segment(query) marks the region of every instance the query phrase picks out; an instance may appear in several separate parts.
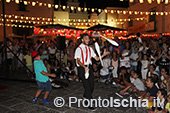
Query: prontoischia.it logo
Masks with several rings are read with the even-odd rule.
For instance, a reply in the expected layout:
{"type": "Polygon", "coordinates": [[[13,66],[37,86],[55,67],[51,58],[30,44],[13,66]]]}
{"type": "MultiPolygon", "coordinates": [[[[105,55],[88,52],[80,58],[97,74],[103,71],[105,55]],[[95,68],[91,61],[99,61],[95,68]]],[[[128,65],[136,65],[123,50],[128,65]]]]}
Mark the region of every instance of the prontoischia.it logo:
{"type": "MultiPolygon", "coordinates": [[[[125,99],[119,100],[121,99],[115,99],[112,97],[111,97],[107,99],[103,99],[100,97],[99,97],[96,99],[79,99],[76,97],[69,97],[68,102],[69,100],[68,105],[70,107],[72,107],[72,105],[77,104],[78,107],[82,107],[80,106],[87,107],[91,106],[96,107],[116,107],[114,108],[119,107],[148,107],[149,103],[148,99],[143,99],[139,98],[137,99],[133,99],[131,96],[129,99],[125,99]]],[[[61,97],[56,97],[54,100],[54,105],[57,107],[63,107],[65,103],[65,100],[61,97]]],[[[160,107],[157,105],[160,105],[158,100],[156,99],[154,97],[153,103],[156,103],[156,100],[157,100],[158,103],[153,105],[153,107],[160,107]]]]}

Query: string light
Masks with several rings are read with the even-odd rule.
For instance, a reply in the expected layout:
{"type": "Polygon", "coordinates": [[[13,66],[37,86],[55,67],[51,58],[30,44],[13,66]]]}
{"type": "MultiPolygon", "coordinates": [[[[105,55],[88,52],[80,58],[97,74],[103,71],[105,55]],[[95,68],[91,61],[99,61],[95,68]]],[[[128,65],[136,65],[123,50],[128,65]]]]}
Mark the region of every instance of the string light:
{"type": "Polygon", "coordinates": [[[42,3],[39,3],[39,6],[42,6],[42,3]]]}
{"type": "MultiPolygon", "coordinates": [[[[59,5],[61,6],[57,5],[54,5],[50,3],[41,3],[38,1],[34,2],[33,0],[33,2],[31,1],[17,0],[11,0],[14,1],[15,1],[16,4],[19,4],[19,2],[23,2],[25,6],[26,5],[31,4],[33,6],[37,5],[36,4],[36,3],[40,5],[39,6],[45,5],[43,6],[48,6],[48,8],[56,7],[54,8],[57,9],[59,8],[57,7],[62,7],[65,11],[66,8],[70,8],[69,6],[65,6],[59,5]]],[[[71,5],[71,10],[78,9],[78,11],[81,11],[81,8],[83,11],[83,8],[86,13],[87,10],[91,10],[93,12],[96,10],[98,10],[99,14],[102,10],[101,9],[93,8],[85,8],[77,7],[77,8],[72,6],[71,5]]],[[[123,12],[123,14],[126,14],[126,12],[124,11],[119,10],[115,10],[115,12],[117,12],[119,14],[123,12]]],[[[159,4],[164,1],[162,0],[157,0],[157,3],[159,4]]],[[[154,0],[147,0],[150,5],[154,0]]],[[[164,0],[165,4],[168,4],[169,2],[169,0],[164,0]]],[[[7,4],[8,3],[12,1],[10,0],[6,0],[7,4]]],[[[139,0],[140,3],[142,3],[145,1],[143,0],[139,0]]],[[[134,2],[134,0],[129,0],[130,3],[134,2]]],[[[128,10],[127,13],[127,14],[131,14],[133,13],[131,12],[128,13],[128,10]]],[[[109,12],[109,10],[108,10],[104,12],[109,12]]],[[[141,12],[139,11],[137,12],[141,14],[141,12]]],[[[113,13],[113,11],[110,12],[113,13]]],[[[147,13],[145,12],[144,12],[145,14],[147,13]]],[[[136,12],[135,14],[137,14],[136,12]]]]}
{"type": "Polygon", "coordinates": [[[15,0],[15,3],[18,4],[19,4],[19,0],[15,0]]]}
{"type": "Polygon", "coordinates": [[[165,15],[168,15],[168,12],[165,12],[165,15]]]}
{"type": "Polygon", "coordinates": [[[132,11],[129,11],[130,16],[132,13],[132,11]]]}
{"type": "Polygon", "coordinates": [[[75,7],[71,6],[71,10],[74,10],[74,8],[75,7]]]}
{"type": "Polygon", "coordinates": [[[6,0],[7,3],[11,2],[9,1],[11,0],[6,0]]]}
{"type": "Polygon", "coordinates": [[[82,8],[78,7],[78,11],[81,11],[81,9],[82,8]]]}
{"type": "Polygon", "coordinates": [[[145,2],[143,0],[139,0],[140,4],[141,3],[145,2]]]}
{"type": "Polygon", "coordinates": [[[84,8],[85,13],[87,10],[87,8],[84,8]]]}
{"type": "Polygon", "coordinates": [[[27,1],[24,1],[24,5],[27,5],[28,4],[27,1]]]}
{"type": "Polygon", "coordinates": [[[139,12],[135,11],[135,15],[139,14],[137,13],[139,12]]]}
{"type": "Polygon", "coordinates": [[[129,0],[131,3],[135,1],[133,0],[129,0]]]}
{"type": "Polygon", "coordinates": [[[64,11],[66,8],[66,6],[63,6],[64,11]]]}
{"type": "Polygon", "coordinates": [[[91,11],[94,12],[94,8],[93,7],[91,11]]]}
{"type": "Polygon", "coordinates": [[[146,12],[146,15],[150,14],[148,13],[150,12],[146,12]]]}
{"type": "Polygon", "coordinates": [[[157,3],[160,4],[161,0],[157,0],[157,3]]]}
{"type": "Polygon", "coordinates": [[[98,9],[99,14],[101,11],[101,9],[98,9]]]}
{"type": "Polygon", "coordinates": [[[51,8],[51,4],[48,4],[48,8],[51,8]]]}
{"type": "Polygon", "coordinates": [[[152,0],[148,0],[148,3],[151,4],[152,2],[152,0]]]}
{"type": "Polygon", "coordinates": [[[32,2],[32,6],[35,6],[36,4],[36,2],[32,2]]]}
{"type": "Polygon", "coordinates": [[[165,4],[168,4],[169,2],[169,0],[165,0],[165,4]]]}

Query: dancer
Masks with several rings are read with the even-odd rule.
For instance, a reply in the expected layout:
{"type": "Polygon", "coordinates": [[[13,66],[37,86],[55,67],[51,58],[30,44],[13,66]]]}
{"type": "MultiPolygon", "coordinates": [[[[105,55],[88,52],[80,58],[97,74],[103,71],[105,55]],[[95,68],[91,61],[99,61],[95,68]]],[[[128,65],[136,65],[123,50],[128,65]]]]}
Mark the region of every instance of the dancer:
{"type": "MultiPolygon", "coordinates": [[[[89,35],[87,34],[83,34],[81,38],[82,43],[76,48],[75,54],[76,64],[78,67],[78,74],[80,79],[82,80],[85,91],[83,97],[85,99],[90,99],[88,100],[92,99],[92,95],[94,88],[94,77],[93,73],[92,64],[91,58],[93,57],[94,59],[98,61],[99,59],[99,57],[97,57],[92,48],[88,46],[89,44],[90,38],[89,40],[89,35]],[[86,74],[84,73],[89,72],[88,74],[86,74]],[[89,74],[89,76],[87,75],[89,74]]],[[[104,52],[102,56],[101,56],[102,58],[107,55],[111,53],[109,51],[108,53],[105,49],[104,52]]],[[[92,110],[96,110],[92,106],[91,104],[88,108],[92,110]]]]}
{"type": "Polygon", "coordinates": [[[34,69],[36,77],[36,81],[38,86],[38,89],[34,98],[33,99],[33,104],[36,104],[38,96],[39,96],[44,89],[45,87],[46,93],[45,91],[44,97],[42,101],[43,104],[50,104],[51,102],[47,100],[47,98],[52,88],[51,86],[51,82],[49,80],[49,76],[53,77],[57,77],[56,76],[55,74],[51,74],[47,73],[47,69],[44,64],[38,52],[37,51],[33,51],[31,55],[34,60],[34,69]]]}

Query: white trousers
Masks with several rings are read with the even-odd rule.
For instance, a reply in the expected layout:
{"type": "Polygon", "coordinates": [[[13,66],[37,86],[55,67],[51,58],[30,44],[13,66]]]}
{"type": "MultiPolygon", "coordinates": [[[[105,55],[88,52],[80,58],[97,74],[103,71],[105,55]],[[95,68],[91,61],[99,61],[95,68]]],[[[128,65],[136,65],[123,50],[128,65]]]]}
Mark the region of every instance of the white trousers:
{"type": "Polygon", "coordinates": [[[118,78],[118,74],[117,73],[118,67],[114,67],[114,68],[113,72],[112,70],[113,78],[118,78]]]}
{"type": "Polygon", "coordinates": [[[142,71],[142,79],[146,80],[147,78],[146,79],[147,75],[148,69],[143,70],[145,69],[140,70],[142,71]]]}

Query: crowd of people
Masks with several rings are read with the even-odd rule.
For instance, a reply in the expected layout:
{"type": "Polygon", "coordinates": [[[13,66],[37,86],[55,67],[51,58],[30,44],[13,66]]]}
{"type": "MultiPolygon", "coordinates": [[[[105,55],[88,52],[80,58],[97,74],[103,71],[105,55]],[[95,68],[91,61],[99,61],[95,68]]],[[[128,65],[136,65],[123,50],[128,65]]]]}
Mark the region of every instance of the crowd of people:
{"type": "MultiPolygon", "coordinates": [[[[117,47],[110,44],[110,43],[99,38],[95,39],[95,40],[91,38],[89,45],[91,47],[95,50],[94,43],[98,42],[102,53],[105,49],[111,53],[103,58],[103,67],[99,62],[92,59],[92,64],[94,75],[95,76],[94,81],[99,82],[110,77],[109,75],[111,74],[112,83],[121,87],[123,89],[117,94],[123,97],[123,96],[133,92],[137,96],[143,98],[148,98],[150,106],[146,109],[151,109],[151,111],[160,112],[170,112],[170,78],[169,74],[170,60],[170,49],[168,37],[163,36],[158,39],[151,38],[147,39],[137,38],[126,40],[119,40],[117,36],[113,39],[120,45],[117,47]],[[160,98],[160,107],[152,107],[154,98],[160,98]]],[[[76,43],[70,40],[65,50],[62,51],[60,56],[60,51],[57,47],[57,44],[55,40],[37,41],[36,44],[29,44],[26,40],[17,41],[19,40],[7,41],[7,61],[9,68],[9,72],[17,71],[23,69],[23,65],[13,54],[13,53],[17,55],[20,60],[26,65],[29,70],[33,71],[33,66],[31,54],[34,50],[38,51],[41,55],[41,59],[43,60],[48,72],[51,73],[55,73],[59,79],[66,79],[69,81],[74,80],[80,82],[74,57],[75,50],[82,41],[78,39],[76,43]]],[[[4,58],[4,46],[5,45],[1,44],[0,49],[0,64],[3,64],[4,58]]],[[[28,70],[28,76],[33,78],[32,73],[31,75],[28,70]]]]}

